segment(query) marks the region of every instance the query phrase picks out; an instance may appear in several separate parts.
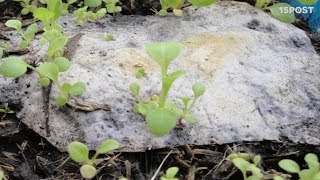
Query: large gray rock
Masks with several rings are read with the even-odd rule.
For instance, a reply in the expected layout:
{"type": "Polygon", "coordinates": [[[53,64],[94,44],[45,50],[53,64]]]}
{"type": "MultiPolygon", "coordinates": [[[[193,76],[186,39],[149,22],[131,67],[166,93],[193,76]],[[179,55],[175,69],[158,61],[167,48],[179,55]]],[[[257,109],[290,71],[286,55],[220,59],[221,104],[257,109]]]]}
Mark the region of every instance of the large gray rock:
{"type": "Polygon", "coordinates": [[[68,143],[74,140],[83,141],[94,149],[103,139],[114,138],[121,142],[123,151],[142,151],[148,148],[157,148],[187,144],[197,144],[226,143],[242,141],[280,140],[284,138],[296,142],[315,144],[320,144],[319,123],[320,109],[320,60],[305,33],[292,25],[281,23],[264,12],[244,3],[226,1],[217,3],[211,7],[198,9],[188,8],[183,17],[168,16],[163,18],[155,16],[116,17],[116,21],[101,24],[89,23],[82,29],[74,25],[68,16],[60,21],[67,23],[65,30],[70,37],[79,33],[83,33],[72,61],[72,65],[69,71],[60,76],[60,80],[72,82],[81,81],[87,83],[87,92],[76,100],[80,102],[89,102],[110,105],[111,111],[99,110],[92,112],[83,112],[69,106],[60,108],[55,105],[54,98],[57,94],[56,87],[52,88],[48,102],[45,91],[33,79],[34,74],[25,75],[18,81],[1,78],[1,94],[7,94],[1,99],[22,102],[23,108],[18,114],[22,121],[62,151],[65,151],[68,143]],[[159,67],[147,55],[143,47],[146,43],[155,41],[181,41],[184,46],[183,53],[170,65],[170,70],[183,69],[189,71],[187,75],[177,80],[170,92],[170,99],[178,101],[176,97],[183,95],[192,95],[191,87],[194,82],[203,82],[207,88],[205,95],[200,98],[192,112],[197,118],[197,124],[181,129],[175,129],[169,135],[158,138],[152,135],[147,128],[144,119],[131,111],[135,100],[128,91],[129,84],[136,81],[134,75],[140,64],[146,70],[147,76],[140,81],[144,98],[160,92],[159,67]],[[103,41],[103,35],[111,32],[117,41],[103,41]]]}

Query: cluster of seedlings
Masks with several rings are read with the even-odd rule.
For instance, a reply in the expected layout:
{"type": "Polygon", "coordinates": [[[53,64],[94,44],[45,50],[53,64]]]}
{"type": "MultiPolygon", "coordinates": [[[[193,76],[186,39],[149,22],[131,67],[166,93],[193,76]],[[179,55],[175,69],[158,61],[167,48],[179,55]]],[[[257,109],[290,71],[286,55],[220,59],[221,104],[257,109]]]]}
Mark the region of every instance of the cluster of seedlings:
{"type": "MultiPolygon", "coordinates": [[[[73,84],[59,81],[59,74],[68,70],[71,65],[71,61],[64,56],[64,51],[69,39],[63,32],[62,26],[57,22],[58,18],[69,13],[69,6],[78,1],[74,0],[69,0],[65,3],[60,0],[40,0],[42,7],[32,4],[30,0],[14,0],[21,3],[23,8],[20,14],[25,15],[31,13],[34,18],[34,22],[23,30],[22,23],[18,20],[9,20],[4,24],[8,27],[16,30],[20,35],[22,40],[18,46],[20,49],[28,48],[39,31],[39,26],[37,21],[41,21],[43,32],[39,40],[41,45],[47,44],[48,46],[46,57],[35,66],[26,63],[23,58],[16,56],[11,56],[3,58],[3,49],[10,46],[4,46],[0,47],[0,74],[9,78],[18,78],[26,74],[28,68],[35,72],[38,76],[39,85],[44,87],[54,84],[57,89],[60,93],[56,98],[56,105],[63,106],[67,104],[70,96],[81,96],[86,90],[85,83],[79,82],[73,84]]],[[[161,83],[162,87],[160,96],[155,95],[147,99],[141,99],[140,94],[140,85],[136,82],[130,85],[129,90],[137,98],[137,104],[133,107],[133,111],[144,116],[148,127],[153,134],[157,136],[163,136],[167,134],[178,124],[183,124],[185,121],[192,124],[196,122],[196,118],[191,114],[191,110],[194,106],[198,98],[204,94],[206,89],[204,84],[196,83],[192,86],[193,97],[176,97],[183,102],[184,108],[179,108],[175,102],[168,102],[167,99],[170,88],[176,79],[186,74],[186,70],[178,70],[169,73],[168,70],[170,63],[179,56],[182,46],[179,42],[174,42],[148,43],[145,47],[147,53],[161,68],[161,83]]],[[[80,171],[82,176],[87,179],[91,179],[96,176],[97,171],[94,166],[97,165],[96,158],[101,154],[105,154],[119,148],[120,144],[115,140],[110,139],[103,142],[97,150],[95,155],[89,159],[89,150],[87,146],[79,142],[73,142],[69,144],[68,151],[71,158],[75,161],[82,164],[80,171]]],[[[121,11],[121,7],[117,5],[118,0],[85,0],[77,5],[80,7],[73,12],[73,16],[78,25],[83,26],[86,20],[90,20],[95,21],[102,18],[108,13],[117,13],[121,11]]],[[[263,179],[264,175],[259,166],[261,160],[260,156],[251,156],[247,154],[242,153],[229,155],[227,159],[233,162],[235,166],[241,170],[244,178],[250,180],[263,179]]],[[[319,164],[317,156],[313,154],[308,154],[305,158],[308,165],[309,169],[300,170],[299,165],[291,160],[283,160],[279,162],[279,166],[290,173],[298,173],[300,180],[313,180],[320,179],[320,175],[319,164]]],[[[274,17],[279,20],[288,23],[292,23],[296,20],[293,13],[284,13],[280,10],[291,5],[284,3],[275,3],[270,0],[257,0],[255,6],[262,9],[269,10],[274,17]]],[[[161,16],[166,16],[169,9],[175,16],[182,16],[183,12],[181,9],[185,3],[185,0],[159,0],[162,8],[160,11],[154,11],[161,16]]],[[[165,174],[160,178],[163,180],[175,180],[179,169],[175,166],[167,170],[165,174]]],[[[194,6],[203,7],[213,4],[216,0],[189,0],[188,2],[194,6]]],[[[14,113],[6,104],[0,111],[4,116],[9,113],[14,113]]],[[[137,80],[144,77],[145,73],[144,69],[139,69],[136,75],[137,80]]],[[[317,0],[300,0],[301,2],[309,5],[317,2],[317,0]]],[[[113,36],[110,34],[104,38],[109,41],[113,41],[113,36]]],[[[277,175],[272,178],[278,180],[284,179],[282,175],[277,175]]],[[[4,178],[4,173],[0,170],[0,180],[4,178]]]]}

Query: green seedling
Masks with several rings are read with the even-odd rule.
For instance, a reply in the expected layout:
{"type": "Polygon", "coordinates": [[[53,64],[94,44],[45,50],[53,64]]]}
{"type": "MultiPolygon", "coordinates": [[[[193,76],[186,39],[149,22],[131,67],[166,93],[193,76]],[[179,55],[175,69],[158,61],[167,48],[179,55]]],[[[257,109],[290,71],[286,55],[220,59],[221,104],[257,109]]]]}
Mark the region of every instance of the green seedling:
{"type": "Polygon", "coordinates": [[[292,23],[295,21],[295,17],[294,12],[290,12],[292,11],[286,12],[282,10],[288,8],[289,10],[291,6],[289,4],[285,3],[276,3],[270,6],[268,5],[272,2],[274,1],[270,0],[257,0],[255,6],[256,7],[265,10],[269,10],[273,17],[278,20],[287,23],[292,23]]]}
{"type": "Polygon", "coordinates": [[[100,6],[102,4],[102,0],[84,0],[85,7],[86,6],[87,6],[91,8],[94,8],[100,6]]]}
{"type": "Polygon", "coordinates": [[[320,178],[320,164],[317,155],[313,154],[314,153],[310,153],[306,155],[305,155],[304,159],[306,162],[308,166],[308,169],[305,169],[301,170],[299,166],[295,161],[288,159],[286,159],[282,160],[278,163],[281,168],[290,173],[295,173],[299,175],[299,179],[302,180],[319,180],[320,178]]]}
{"type": "Polygon", "coordinates": [[[1,169],[0,172],[0,180],[4,179],[4,173],[1,169]]]}
{"type": "Polygon", "coordinates": [[[32,11],[37,8],[37,6],[32,4],[31,5],[31,0],[15,0],[13,1],[20,2],[20,4],[23,8],[22,7],[21,13],[22,15],[26,15],[30,13],[30,12],[34,12],[32,11]]]}
{"type": "Polygon", "coordinates": [[[156,95],[152,96],[149,100],[141,101],[139,96],[140,92],[140,87],[138,83],[132,83],[129,88],[131,93],[137,98],[138,102],[133,108],[133,112],[141,114],[146,118],[147,125],[153,134],[157,136],[162,136],[170,132],[174,128],[178,121],[180,123],[182,119],[190,123],[195,123],[195,118],[190,113],[190,112],[196,101],[205,91],[205,86],[199,83],[195,83],[192,88],[194,95],[193,100],[190,106],[188,106],[188,102],[192,99],[182,98],[184,102],[185,106],[183,110],[177,107],[176,103],[172,102],[167,102],[168,93],[174,81],[178,78],[186,74],[186,71],[182,70],[178,70],[172,73],[168,73],[168,69],[171,62],[180,54],[181,48],[181,44],[176,42],[163,42],[159,43],[152,43],[145,46],[146,50],[149,56],[160,65],[161,69],[161,73],[162,87],[160,97],[156,95]]]}
{"type": "Polygon", "coordinates": [[[233,161],[232,162],[242,173],[244,180],[259,180],[263,178],[263,175],[259,167],[258,167],[260,163],[261,159],[261,155],[253,156],[246,153],[233,153],[233,154],[228,155],[227,160],[233,161]],[[248,176],[248,172],[252,173],[248,176]],[[253,163],[249,162],[252,161],[253,163]]]}
{"type": "Polygon", "coordinates": [[[73,16],[78,25],[82,26],[84,25],[84,21],[85,19],[89,19],[95,21],[104,17],[107,11],[106,7],[99,10],[95,13],[92,11],[87,11],[88,7],[89,6],[85,6],[85,7],[77,9],[77,10],[73,12],[73,16]]]}
{"type": "Polygon", "coordinates": [[[29,45],[31,41],[35,36],[35,35],[38,30],[38,25],[36,23],[30,24],[24,32],[22,29],[22,23],[18,20],[8,20],[5,24],[6,26],[14,29],[22,36],[23,40],[19,45],[20,48],[27,48],[29,45]]]}
{"type": "MultiPolygon", "coordinates": [[[[181,9],[185,1],[186,0],[160,0],[161,7],[162,9],[158,12],[156,12],[157,14],[161,16],[166,16],[167,14],[167,10],[172,8],[174,15],[178,16],[182,16],[183,15],[183,11],[181,9]]],[[[201,7],[205,7],[210,5],[216,2],[218,0],[189,0],[189,4],[190,3],[195,6],[201,7]]]]}
{"type": "Polygon", "coordinates": [[[95,161],[99,155],[108,153],[119,148],[120,146],[119,142],[115,140],[111,139],[110,139],[103,141],[96,151],[95,155],[91,158],[89,158],[89,151],[88,147],[84,144],[80,142],[71,142],[68,146],[68,152],[70,157],[75,161],[81,164],[80,172],[83,178],[87,179],[91,179],[96,176],[97,171],[95,167],[95,161]]]}
{"type": "Polygon", "coordinates": [[[4,103],[4,107],[2,108],[0,108],[0,114],[3,114],[1,118],[2,121],[7,115],[8,114],[12,114],[16,112],[14,111],[9,108],[9,104],[8,103],[4,103]]]}
{"type": "Polygon", "coordinates": [[[103,0],[103,2],[105,2],[108,14],[109,13],[117,13],[122,11],[122,8],[120,6],[116,6],[116,4],[120,1],[118,0],[103,0]]]}
{"type": "Polygon", "coordinates": [[[113,35],[111,34],[107,34],[104,36],[104,40],[107,41],[114,41],[115,40],[113,35]]]}
{"type": "Polygon", "coordinates": [[[135,76],[137,79],[140,79],[146,75],[145,70],[143,68],[139,68],[135,76]]]}
{"type": "Polygon", "coordinates": [[[0,73],[6,77],[13,78],[17,78],[24,75],[27,71],[27,67],[31,69],[38,74],[39,78],[39,82],[41,86],[48,86],[51,80],[58,88],[60,95],[56,99],[56,103],[61,106],[65,105],[68,101],[69,95],[79,96],[84,93],[86,88],[84,83],[78,82],[72,85],[68,83],[61,84],[58,79],[59,73],[67,70],[70,66],[69,60],[63,57],[59,57],[55,58],[53,62],[47,62],[42,64],[38,67],[34,67],[26,63],[19,57],[12,56],[4,59],[0,66],[0,73]]]}
{"type": "Polygon", "coordinates": [[[167,169],[165,174],[162,176],[161,176],[160,180],[179,180],[176,176],[179,170],[179,168],[177,167],[171,167],[167,169]]]}

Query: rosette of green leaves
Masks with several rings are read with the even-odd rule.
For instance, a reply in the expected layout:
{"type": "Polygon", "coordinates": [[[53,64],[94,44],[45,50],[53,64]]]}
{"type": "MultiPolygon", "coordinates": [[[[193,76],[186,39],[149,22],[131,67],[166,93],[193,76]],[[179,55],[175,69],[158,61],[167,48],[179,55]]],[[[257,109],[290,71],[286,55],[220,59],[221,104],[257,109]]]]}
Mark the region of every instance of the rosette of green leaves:
{"type": "Polygon", "coordinates": [[[91,179],[95,176],[97,171],[95,167],[95,161],[97,157],[101,154],[105,154],[110,152],[119,148],[120,146],[119,142],[113,139],[109,139],[104,141],[103,141],[96,151],[95,155],[90,159],[89,156],[89,151],[88,147],[84,144],[80,142],[74,141],[76,142],[71,142],[68,146],[68,152],[71,159],[81,164],[83,164],[80,169],[80,172],[83,177],[87,179],[91,179]]]}
{"type": "Polygon", "coordinates": [[[58,79],[59,73],[67,70],[70,66],[69,60],[63,57],[59,57],[55,58],[53,62],[47,62],[42,64],[38,67],[34,67],[26,63],[19,57],[10,56],[12,57],[4,58],[0,66],[0,73],[6,77],[13,78],[17,78],[24,75],[27,71],[27,67],[31,69],[37,73],[39,77],[39,82],[41,86],[48,86],[51,80],[58,88],[60,95],[56,99],[56,103],[61,106],[65,105],[68,101],[69,94],[70,95],[78,96],[85,92],[85,83],[78,82],[72,85],[68,83],[64,83],[61,85],[58,79]]]}
{"type": "Polygon", "coordinates": [[[35,36],[35,35],[38,30],[38,25],[36,23],[30,24],[24,32],[22,29],[22,23],[18,20],[7,20],[5,24],[6,26],[14,29],[22,36],[23,40],[19,45],[20,48],[27,48],[29,45],[31,41],[35,36]]]}
{"type": "Polygon", "coordinates": [[[305,169],[301,170],[299,166],[295,161],[288,159],[286,159],[282,160],[278,163],[281,168],[290,173],[296,173],[299,175],[299,179],[302,180],[315,180],[320,179],[320,164],[317,155],[316,155],[312,153],[307,153],[309,154],[305,155],[304,159],[308,166],[308,169],[305,169]]]}
{"type": "MultiPolygon", "coordinates": [[[[168,69],[171,62],[180,54],[181,48],[181,44],[176,42],[162,42],[160,43],[155,43],[147,44],[145,47],[148,54],[152,59],[160,65],[161,69],[161,77],[162,87],[160,97],[154,96],[149,100],[140,102],[133,107],[133,112],[142,114],[146,118],[147,125],[153,134],[157,136],[162,136],[170,132],[175,126],[178,119],[182,118],[191,123],[195,123],[195,118],[190,115],[190,110],[194,105],[199,96],[203,94],[205,90],[204,86],[198,83],[194,85],[193,89],[195,93],[194,99],[190,106],[188,106],[189,100],[185,100],[185,109],[183,110],[177,107],[176,103],[172,102],[167,102],[168,93],[171,87],[175,80],[187,73],[183,70],[178,70],[172,73],[168,73],[168,69]]],[[[139,101],[140,87],[138,83],[132,83],[129,88],[130,91],[139,101]]]]}

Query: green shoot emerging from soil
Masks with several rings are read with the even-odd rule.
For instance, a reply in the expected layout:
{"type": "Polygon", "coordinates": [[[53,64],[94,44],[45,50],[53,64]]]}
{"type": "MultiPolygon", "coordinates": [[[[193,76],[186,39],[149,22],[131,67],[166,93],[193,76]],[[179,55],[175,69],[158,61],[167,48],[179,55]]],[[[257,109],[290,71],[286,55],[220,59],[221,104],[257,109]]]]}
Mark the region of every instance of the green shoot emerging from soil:
{"type": "MultiPolygon", "coordinates": [[[[203,84],[195,83],[192,88],[194,95],[193,99],[190,105],[191,98],[187,97],[179,97],[183,102],[184,106],[183,110],[177,107],[176,103],[172,102],[167,102],[168,93],[174,81],[178,78],[186,74],[186,71],[182,70],[178,70],[172,73],[168,73],[168,69],[171,62],[180,54],[181,48],[181,44],[176,42],[162,42],[160,43],[152,43],[145,46],[146,50],[149,56],[160,65],[161,69],[161,73],[162,87],[160,96],[152,96],[149,100],[145,101],[141,101],[139,96],[140,92],[140,87],[138,83],[132,83],[129,88],[132,94],[137,98],[138,102],[133,108],[133,112],[142,114],[146,118],[147,125],[153,134],[157,136],[163,136],[171,131],[175,126],[178,120],[180,122],[182,119],[190,123],[195,123],[195,117],[190,114],[191,109],[193,108],[196,101],[200,96],[204,94],[206,88],[203,84]]],[[[144,70],[139,72],[144,75],[144,70]]]]}
{"type": "Polygon", "coordinates": [[[96,176],[97,171],[95,167],[95,161],[100,154],[105,154],[117,149],[121,146],[120,145],[118,141],[112,139],[108,139],[108,140],[103,141],[96,151],[95,155],[90,159],[89,156],[89,151],[88,147],[84,144],[79,142],[71,142],[68,146],[68,152],[70,157],[75,161],[79,163],[83,164],[80,169],[80,172],[83,178],[87,179],[91,179],[96,176]]]}
{"type": "Polygon", "coordinates": [[[12,114],[16,112],[14,111],[9,108],[9,104],[8,103],[4,103],[4,107],[2,108],[0,108],[0,114],[4,114],[1,116],[1,120],[3,120],[7,115],[8,114],[12,114]]]}
{"type": "Polygon", "coordinates": [[[288,159],[286,159],[282,160],[278,163],[281,168],[290,173],[296,173],[299,175],[299,179],[302,180],[316,180],[320,179],[320,164],[317,155],[316,155],[312,153],[308,153],[304,158],[304,159],[308,166],[308,169],[305,169],[301,170],[299,166],[295,161],[288,159]]]}
{"type": "Polygon", "coordinates": [[[177,167],[171,167],[167,169],[165,174],[162,176],[161,176],[160,180],[178,180],[180,179],[176,178],[177,172],[178,174],[179,168],[177,167]]]}

